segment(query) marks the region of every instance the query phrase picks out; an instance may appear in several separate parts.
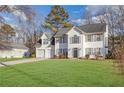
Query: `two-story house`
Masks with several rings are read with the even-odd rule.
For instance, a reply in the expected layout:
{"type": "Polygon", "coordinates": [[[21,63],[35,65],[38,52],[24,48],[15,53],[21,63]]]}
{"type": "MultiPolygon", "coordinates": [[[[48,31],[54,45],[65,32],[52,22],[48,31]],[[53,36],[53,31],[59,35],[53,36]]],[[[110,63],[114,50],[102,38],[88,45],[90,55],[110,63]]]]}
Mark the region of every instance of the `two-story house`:
{"type": "Polygon", "coordinates": [[[69,58],[76,58],[85,57],[87,55],[99,55],[105,57],[105,56],[108,52],[108,26],[106,24],[100,23],[96,23],[98,24],[91,24],[80,26],[75,26],[71,28],[65,28],[61,29],[56,33],[54,35],[48,36],[47,33],[43,33],[43,35],[41,37],[41,42],[40,46],[36,48],[36,57],[45,58],[53,58],[55,54],[55,56],[63,55],[69,58]]]}

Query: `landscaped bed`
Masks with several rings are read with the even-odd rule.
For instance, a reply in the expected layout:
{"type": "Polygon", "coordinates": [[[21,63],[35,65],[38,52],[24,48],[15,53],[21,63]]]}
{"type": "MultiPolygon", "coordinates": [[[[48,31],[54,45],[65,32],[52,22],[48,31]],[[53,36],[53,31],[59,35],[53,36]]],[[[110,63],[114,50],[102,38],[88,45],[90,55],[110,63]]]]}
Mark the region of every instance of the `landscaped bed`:
{"type": "Polygon", "coordinates": [[[51,87],[62,86],[71,86],[69,87],[83,86],[87,87],[88,86],[124,86],[124,78],[123,78],[119,75],[115,73],[115,71],[112,66],[112,62],[107,60],[77,60],[79,59],[72,60],[66,59],[68,60],[58,59],[55,60],[53,59],[49,60],[43,60],[45,61],[31,63],[14,65],[9,67],[1,67],[0,70],[0,86],[41,86],[47,86],[51,87]]]}

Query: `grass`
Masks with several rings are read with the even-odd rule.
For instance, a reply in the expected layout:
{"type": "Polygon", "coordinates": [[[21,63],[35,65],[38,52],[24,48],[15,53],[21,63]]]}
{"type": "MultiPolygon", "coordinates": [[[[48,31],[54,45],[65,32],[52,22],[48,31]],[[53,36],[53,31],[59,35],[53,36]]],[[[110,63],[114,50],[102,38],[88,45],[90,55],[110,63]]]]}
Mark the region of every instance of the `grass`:
{"type": "Polygon", "coordinates": [[[65,87],[69,86],[70,87],[77,87],[77,86],[81,87],[85,86],[86,87],[93,86],[91,87],[97,86],[95,87],[103,86],[101,87],[116,86],[124,86],[124,79],[120,76],[114,73],[113,67],[112,66],[112,62],[105,61],[101,62],[94,60],[65,60],[59,59],[61,60],[56,60],[52,59],[54,60],[46,60],[39,62],[30,63],[24,64],[20,64],[8,67],[4,67],[0,68],[0,86],[22,86],[27,87],[25,86],[42,87],[40,86],[47,87],[59,87],[57,86],[65,87]]]}

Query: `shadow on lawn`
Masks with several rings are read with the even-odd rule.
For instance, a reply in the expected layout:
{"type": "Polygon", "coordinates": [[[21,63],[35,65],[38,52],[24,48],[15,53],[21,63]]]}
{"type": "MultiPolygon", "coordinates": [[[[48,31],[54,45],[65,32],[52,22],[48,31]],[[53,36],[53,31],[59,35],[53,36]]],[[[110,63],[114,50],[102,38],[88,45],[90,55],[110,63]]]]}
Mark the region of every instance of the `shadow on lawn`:
{"type": "MultiPolygon", "coordinates": [[[[13,67],[5,64],[1,62],[0,63],[0,64],[8,68],[10,68],[20,73],[21,74],[22,74],[28,77],[37,82],[38,85],[39,83],[39,85],[43,83],[47,85],[51,84],[49,85],[51,86],[55,86],[57,85],[53,85],[51,82],[45,81],[43,81],[39,78],[35,77],[32,75],[23,71],[13,67]]],[[[34,87],[35,87],[35,86],[34,85],[34,87]]],[[[45,86],[44,85],[44,87],[45,87],[45,86]]]]}

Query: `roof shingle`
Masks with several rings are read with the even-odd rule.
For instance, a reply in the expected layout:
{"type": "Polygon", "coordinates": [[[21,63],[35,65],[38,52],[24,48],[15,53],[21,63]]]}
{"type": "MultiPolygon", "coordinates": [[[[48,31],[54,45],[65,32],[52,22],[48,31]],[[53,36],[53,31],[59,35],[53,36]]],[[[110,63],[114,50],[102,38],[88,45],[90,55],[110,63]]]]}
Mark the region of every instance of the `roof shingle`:
{"type": "Polygon", "coordinates": [[[0,42],[0,50],[12,50],[13,48],[18,49],[28,49],[25,45],[21,44],[18,44],[6,42],[0,42]]]}
{"type": "MultiPolygon", "coordinates": [[[[76,28],[79,28],[82,32],[89,33],[103,32],[107,31],[106,30],[106,24],[104,23],[97,23],[95,24],[89,24],[81,26],[77,26],[76,28]]],[[[71,28],[63,28],[59,30],[54,36],[55,37],[60,37],[68,32],[71,28]]]]}
{"type": "Polygon", "coordinates": [[[89,24],[77,27],[79,28],[79,29],[87,33],[101,32],[105,32],[106,30],[106,24],[104,23],[98,23],[96,24],[89,24]]]}
{"type": "Polygon", "coordinates": [[[63,28],[59,30],[54,36],[55,37],[60,37],[68,32],[71,28],[63,28]]]}

